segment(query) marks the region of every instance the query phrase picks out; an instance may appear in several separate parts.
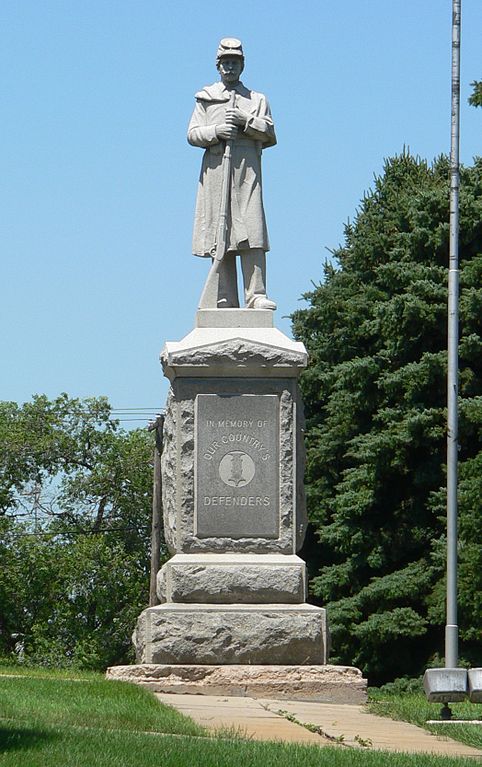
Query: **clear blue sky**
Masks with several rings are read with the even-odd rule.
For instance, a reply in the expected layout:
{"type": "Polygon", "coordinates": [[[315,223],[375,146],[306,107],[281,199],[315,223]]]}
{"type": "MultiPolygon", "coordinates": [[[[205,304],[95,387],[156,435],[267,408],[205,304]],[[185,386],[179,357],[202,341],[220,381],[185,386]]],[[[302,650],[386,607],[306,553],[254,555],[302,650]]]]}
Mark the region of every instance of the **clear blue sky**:
{"type": "MultiPolygon", "coordinates": [[[[272,248],[268,264],[269,292],[278,302],[276,325],[289,334],[291,325],[285,317],[299,306],[300,295],[321,278],[323,261],[343,239],[343,227],[386,158],[404,147],[429,160],[450,148],[450,111],[451,0],[313,0],[224,3],[207,0],[2,0],[0,7],[0,98],[2,106],[0,137],[1,354],[2,370],[0,399],[27,400],[34,393],[108,396],[115,407],[162,407],[167,390],[157,358],[165,339],[180,340],[193,326],[195,311],[206,271],[206,262],[190,255],[194,199],[202,152],[188,145],[185,136],[195,91],[218,78],[214,63],[218,40],[225,35],[241,37],[246,52],[245,85],[268,94],[277,128],[278,145],[264,153],[265,204],[272,248]]],[[[466,105],[471,81],[482,78],[482,2],[463,0],[461,158],[468,163],[481,151],[482,112],[466,105]]]]}

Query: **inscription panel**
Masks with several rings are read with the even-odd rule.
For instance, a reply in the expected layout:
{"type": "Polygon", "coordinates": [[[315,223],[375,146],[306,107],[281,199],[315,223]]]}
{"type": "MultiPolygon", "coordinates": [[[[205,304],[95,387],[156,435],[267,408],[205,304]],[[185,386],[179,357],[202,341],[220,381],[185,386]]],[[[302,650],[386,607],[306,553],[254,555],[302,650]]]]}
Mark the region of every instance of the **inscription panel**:
{"type": "Polygon", "coordinates": [[[200,394],[196,397],[195,428],[196,475],[195,480],[195,534],[199,537],[239,538],[252,537],[279,538],[279,403],[277,395],[234,395],[200,394]]]}

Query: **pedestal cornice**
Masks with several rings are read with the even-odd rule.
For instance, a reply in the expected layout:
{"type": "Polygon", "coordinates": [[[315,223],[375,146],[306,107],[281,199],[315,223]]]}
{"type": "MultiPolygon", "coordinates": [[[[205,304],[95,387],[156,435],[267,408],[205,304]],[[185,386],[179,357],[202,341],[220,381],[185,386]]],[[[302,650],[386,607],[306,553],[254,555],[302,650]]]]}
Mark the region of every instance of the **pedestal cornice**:
{"type": "Polygon", "coordinates": [[[196,327],[180,341],[176,342],[167,341],[160,355],[161,362],[165,376],[172,381],[178,376],[187,377],[233,377],[297,378],[307,364],[307,351],[302,343],[290,339],[278,329],[268,325],[273,313],[253,310],[229,310],[198,311],[196,327]],[[231,311],[235,314],[225,316],[231,311]]]}

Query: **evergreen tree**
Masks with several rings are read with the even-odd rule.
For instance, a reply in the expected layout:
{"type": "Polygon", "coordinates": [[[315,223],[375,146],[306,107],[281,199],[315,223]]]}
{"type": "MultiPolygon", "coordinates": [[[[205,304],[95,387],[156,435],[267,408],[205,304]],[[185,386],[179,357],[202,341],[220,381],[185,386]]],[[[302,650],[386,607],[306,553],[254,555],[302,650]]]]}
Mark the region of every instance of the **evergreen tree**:
{"type": "MultiPolygon", "coordinates": [[[[346,225],[344,245],[334,253],[335,263],[324,264],[324,281],[304,296],[310,306],[293,313],[293,334],[309,348],[310,364],[301,381],[307,419],[307,466],[306,485],[310,519],[317,543],[306,548],[314,598],[328,606],[333,645],[333,662],[358,665],[376,682],[421,671],[430,658],[443,650],[445,575],[445,503],[447,270],[449,230],[449,162],[443,156],[430,165],[405,153],[386,162],[382,176],[375,179],[374,189],[364,196],[354,223],[346,225]]],[[[482,622],[482,526],[481,522],[482,472],[481,428],[482,420],[482,159],[477,159],[473,167],[461,169],[460,223],[461,292],[460,389],[460,618],[464,652],[470,657],[482,622]]]]}
{"type": "Polygon", "coordinates": [[[482,106],[482,81],[475,81],[471,83],[472,88],[472,92],[468,100],[469,104],[473,106],[478,107],[482,106]]]}

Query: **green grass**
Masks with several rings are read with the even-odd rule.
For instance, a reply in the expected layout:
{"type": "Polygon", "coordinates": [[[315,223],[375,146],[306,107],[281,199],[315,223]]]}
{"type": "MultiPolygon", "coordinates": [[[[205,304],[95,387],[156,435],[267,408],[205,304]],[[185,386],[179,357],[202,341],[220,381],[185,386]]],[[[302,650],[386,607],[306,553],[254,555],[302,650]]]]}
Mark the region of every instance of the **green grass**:
{"type": "Polygon", "coordinates": [[[70,679],[88,680],[99,679],[104,679],[104,675],[98,672],[88,671],[71,668],[63,668],[55,669],[38,666],[31,666],[27,664],[20,664],[0,662],[0,677],[5,676],[23,676],[31,678],[47,678],[70,679]]]}
{"type": "Polygon", "coordinates": [[[22,726],[16,726],[6,732],[0,728],[0,764],[5,767],[99,767],[198,767],[291,767],[390,767],[475,767],[472,759],[447,759],[417,754],[411,755],[392,754],[337,748],[268,743],[234,740],[230,741],[182,736],[142,735],[133,733],[106,732],[90,730],[75,732],[69,729],[38,728],[22,726]]]}
{"type": "Polygon", "coordinates": [[[172,708],[159,703],[149,691],[141,687],[116,681],[108,682],[99,676],[93,679],[78,681],[54,678],[0,677],[0,718],[40,726],[69,726],[156,732],[192,735],[204,735],[205,730],[172,708]]]}
{"type": "MultiPolygon", "coordinates": [[[[375,714],[405,721],[421,726],[435,734],[452,738],[482,750],[482,725],[471,724],[467,725],[459,724],[450,724],[430,725],[426,724],[427,720],[439,718],[441,704],[428,703],[423,693],[401,693],[397,694],[371,688],[369,692],[369,710],[375,714]]],[[[482,706],[478,704],[473,704],[467,701],[450,705],[454,719],[482,719],[482,706]]]]}
{"type": "Polygon", "coordinates": [[[84,673],[78,681],[63,674],[46,672],[33,676],[16,676],[17,669],[11,667],[9,676],[0,676],[0,767],[126,767],[255,767],[378,767],[473,767],[473,760],[435,757],[428,755],[393,754],[353,749],[256,742],[235,737],[212,737],[202,728],[170,707],[160,704],[154,696],[143,688],[120,682],[105,681],[100,675],[84,673]]]}

